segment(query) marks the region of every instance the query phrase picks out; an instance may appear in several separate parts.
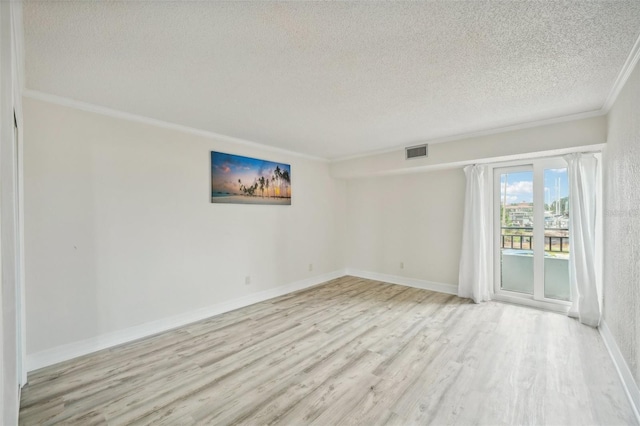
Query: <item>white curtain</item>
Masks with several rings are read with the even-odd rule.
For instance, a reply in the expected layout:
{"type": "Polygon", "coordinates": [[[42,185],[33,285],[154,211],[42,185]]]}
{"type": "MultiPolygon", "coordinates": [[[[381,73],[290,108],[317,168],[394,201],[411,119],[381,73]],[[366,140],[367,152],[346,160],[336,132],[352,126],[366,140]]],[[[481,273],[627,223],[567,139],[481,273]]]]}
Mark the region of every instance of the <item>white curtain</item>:
{"type": "Polygon", "coordinates": [[[482,165],[471,165],[464,168],[466,181],[462,250],[459,272],[458,296],[472,299],[477,303],[490,300],[491,294],[491,245],[489,207],[491,188],[489,167],[482,165]]]}
{"type": "Polygon", "coordinates": [[[576,153],[563,156],[568,163],[569,195],[569,209],[570,223],[569,236],[571,247],[571,254],[569,262],[569,275],[571,288],[572,306],[568,315],[579,318],[580,322],[594,327],[598,326],[601,318],[600,299],[596,280],[595,257],[596,229],[596,206],[598,161],[593,154],[585,154],[576,153]]]}

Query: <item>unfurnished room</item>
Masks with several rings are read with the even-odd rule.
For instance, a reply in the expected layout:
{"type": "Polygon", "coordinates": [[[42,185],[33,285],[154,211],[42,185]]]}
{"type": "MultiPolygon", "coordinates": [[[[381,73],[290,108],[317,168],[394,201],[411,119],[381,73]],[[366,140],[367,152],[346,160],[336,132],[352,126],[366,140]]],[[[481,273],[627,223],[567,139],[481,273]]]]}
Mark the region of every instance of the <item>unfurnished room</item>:
{"type": "Polygon", "coordinates": [[[0,339],[0,425],[640,425],[640,3],[636,0],[550,1],[264,1],[0,0],[0,339]]]}

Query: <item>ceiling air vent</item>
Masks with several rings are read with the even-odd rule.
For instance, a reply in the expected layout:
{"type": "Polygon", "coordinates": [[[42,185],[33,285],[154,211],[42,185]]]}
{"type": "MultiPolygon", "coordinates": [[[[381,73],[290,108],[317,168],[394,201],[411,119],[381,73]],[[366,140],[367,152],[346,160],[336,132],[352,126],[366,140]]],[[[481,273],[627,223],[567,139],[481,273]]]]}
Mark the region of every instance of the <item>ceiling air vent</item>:
{"type": "Polygon", "coordinates": [[[408,159],[423,158],[428,157],[428,146],[429,145],[426,144],[422,145],[410,147],[405,148],[406,154],[406,159],[408,159]]]}

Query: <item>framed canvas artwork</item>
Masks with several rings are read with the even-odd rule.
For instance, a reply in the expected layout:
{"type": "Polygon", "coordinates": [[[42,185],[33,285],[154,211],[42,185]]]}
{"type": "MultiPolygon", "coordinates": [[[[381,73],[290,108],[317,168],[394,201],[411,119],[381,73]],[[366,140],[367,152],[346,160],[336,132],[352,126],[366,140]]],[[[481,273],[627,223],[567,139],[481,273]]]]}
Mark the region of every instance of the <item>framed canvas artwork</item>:
{"type": "Polygon", "coordinates": [[[230,154],[212,151],[211,156],[211,203],[260,204],[291,205],[291,166],[287,164],[230,154]]]}

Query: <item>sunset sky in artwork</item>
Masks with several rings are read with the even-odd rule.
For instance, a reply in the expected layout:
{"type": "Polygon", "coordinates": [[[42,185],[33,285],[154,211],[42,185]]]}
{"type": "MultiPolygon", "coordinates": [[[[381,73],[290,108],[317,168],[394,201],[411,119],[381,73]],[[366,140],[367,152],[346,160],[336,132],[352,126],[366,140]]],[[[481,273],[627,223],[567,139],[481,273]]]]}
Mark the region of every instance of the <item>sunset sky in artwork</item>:
{"type": "Polygon", "coordinates": [[[212,194],[220,193],[241,194],[239,179],[243,185],[248,186],[252,185],[262,176],[271,180],[274,175],[277,165],[282,172],[286,171],[291,175],[290,165],[272,162],[258,159],[217,152],[211,152],[211,176],[212,194]]]}

